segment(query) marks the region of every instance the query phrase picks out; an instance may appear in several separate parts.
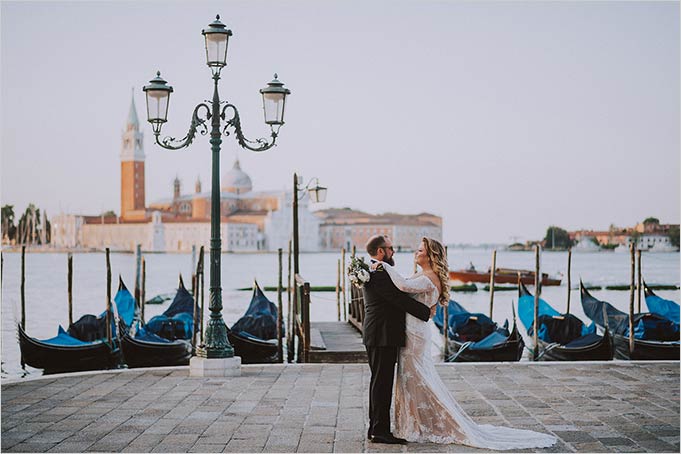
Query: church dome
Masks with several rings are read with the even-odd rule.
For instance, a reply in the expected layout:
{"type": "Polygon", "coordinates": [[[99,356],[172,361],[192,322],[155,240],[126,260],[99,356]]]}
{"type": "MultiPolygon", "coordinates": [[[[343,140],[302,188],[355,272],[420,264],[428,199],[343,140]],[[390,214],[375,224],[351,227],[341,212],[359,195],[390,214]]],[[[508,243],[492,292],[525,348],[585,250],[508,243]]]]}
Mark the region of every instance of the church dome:
{"type": "Polygon", "coordinates": [[[240,194],[246,193],[252,191],[252,182],[249,176],[241,170],[238,158],[231,169],[223,174],[221,182],[222,182],[221,190],[225,192],[230,192],[240,194]]]}

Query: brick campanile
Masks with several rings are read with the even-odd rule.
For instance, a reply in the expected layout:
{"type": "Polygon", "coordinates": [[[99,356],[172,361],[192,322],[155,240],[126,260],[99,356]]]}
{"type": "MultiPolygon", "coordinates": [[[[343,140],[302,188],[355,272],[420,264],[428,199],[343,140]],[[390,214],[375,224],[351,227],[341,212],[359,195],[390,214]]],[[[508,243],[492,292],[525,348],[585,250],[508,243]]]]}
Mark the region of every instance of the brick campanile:
{"type": "Polygon", "coordinates": [[[139,123],[133,96],[125,130],[122,135],[121,162],[121,216],[124,220],[145,219],[145,170],[144,163],[145,157],[143,149],[143,133],[139,131],[139,123]]]}

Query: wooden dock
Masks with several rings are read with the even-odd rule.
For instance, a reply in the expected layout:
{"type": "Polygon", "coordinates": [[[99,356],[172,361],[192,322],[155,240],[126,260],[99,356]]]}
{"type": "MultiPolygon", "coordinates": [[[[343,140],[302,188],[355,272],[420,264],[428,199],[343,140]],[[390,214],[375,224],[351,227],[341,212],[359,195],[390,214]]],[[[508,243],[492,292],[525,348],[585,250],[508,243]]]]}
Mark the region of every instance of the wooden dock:
{"type": "Polygon", "coordinates": [[[310,329],[310,339],[311,337],[309,356],[309,362],[316,363],[367,363],[367,355],[359,331],[348,322],[311,322],[310,329]]]}

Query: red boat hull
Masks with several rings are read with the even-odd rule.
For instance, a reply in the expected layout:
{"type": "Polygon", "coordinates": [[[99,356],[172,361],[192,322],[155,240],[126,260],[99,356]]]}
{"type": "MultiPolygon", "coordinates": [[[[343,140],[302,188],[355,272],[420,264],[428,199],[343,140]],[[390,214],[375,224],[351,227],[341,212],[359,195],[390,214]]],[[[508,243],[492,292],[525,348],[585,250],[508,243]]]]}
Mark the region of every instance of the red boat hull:
{"type": "MultiPolygon", "coordinates": [[[[534,285],[535,279],[535,273],[531,271],[521,270],[501,270],[497,269],[495,276],[495,284],[518,284],[518,273],[520,273],[521,282],[526,285],[534,285]]],[[[459,270],[455,271],[449,271],[449,278],[454,281],[486,283],[490,283],[490,273],[467,270],[459,270]]],[[[542,280],[541,285],[546,286],[560,286],[561,279],[551,278],[546,273],[542,273],[542,280]]]]}

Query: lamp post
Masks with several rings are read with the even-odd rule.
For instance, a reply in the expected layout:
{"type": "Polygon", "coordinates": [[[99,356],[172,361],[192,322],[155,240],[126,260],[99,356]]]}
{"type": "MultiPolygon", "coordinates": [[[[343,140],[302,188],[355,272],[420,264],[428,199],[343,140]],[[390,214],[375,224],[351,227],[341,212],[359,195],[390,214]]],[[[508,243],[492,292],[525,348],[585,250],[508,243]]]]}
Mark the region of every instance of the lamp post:
{"type": "Polygon", "coordinates": [[[197,348],[197,356],[205,358],[229,358],[234,356],[234,351],[227,337],[227,330],[222,315],[220,214],[220,190],[219,171],[221,136],[230,136],[230,129],[234,132],[236,140],[241,147],[256,152],[263,152],[275,145],[279,130],[284,123],[284,111],[286,98],[290,93],[277,78],[275,73],[274,79],[261,90],[265,120],[271,130],[270,140],[262,138],[250,140],[243,135],[241,127],[239,113],[236,106],[226,101],[221,102],[218,93],[218,85],[221,69],[226,65],[228,42],[232,34],[219,19],[219,15],[202,33],[205,39],[205,45],[207,64],[211,69],[214,86],[212,102],[198,104],[194,109],[189,130],[185,137],[179,140],[172,137],[159,138],[162,126],[166,123],[170,96],[174,89],[158,74],[143,90],[146,95],[148,120],[151,124],[156,144],[168,150],[176,150],[187,147],[192,143],[197,132],[205,136],[208,132],[207,122],[210,121],[210,139],[212,155],[210,268],[210,319],[207,326],[203,344],[197,348]]]}
{"type": "Polygon", "coordinates": [[[294,275],[299,274],[299,243],[298,220],[298,207],[299,197],[302,198],[306,193],[310,193],[310,198],[313,203],[321,203],[325,202],[327,193],[327,188],[319,185],[319,181],[316,177],[311,179],[306,186],[301,188],[303,178],[294,173],[293,215],[293,244],[294,266],[294,275]]]}
{"type": "MultiPolygon", "coordinates": [[[[322,203],[326,200],[327,188],[319,185],[319,181],[316,177],[311,179],[306,186],[302,187],[303,178],[294,173],[293,180],[293,253],[294,271],[293,294],[293,305],[292,316],[296,321],[298,314],[298,285],[295,278],[299,273],[299,248],[298,207],[299,197],[303,197],[306,192],[310,194],[310,198],[313,203],[322,203]]],[[[290,340],[288,344],[288,360],[290,363],[293,359],[295,345],[294,336],[290,333],[290,340]]],[[[310,322],[308,320],[303,320],[304,325],[310,322]]],[[[295,322],[291,325],[295,330],[295,322]]]]}

